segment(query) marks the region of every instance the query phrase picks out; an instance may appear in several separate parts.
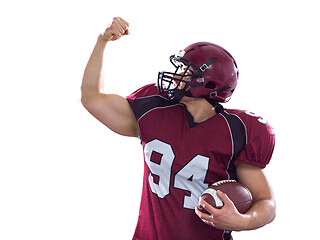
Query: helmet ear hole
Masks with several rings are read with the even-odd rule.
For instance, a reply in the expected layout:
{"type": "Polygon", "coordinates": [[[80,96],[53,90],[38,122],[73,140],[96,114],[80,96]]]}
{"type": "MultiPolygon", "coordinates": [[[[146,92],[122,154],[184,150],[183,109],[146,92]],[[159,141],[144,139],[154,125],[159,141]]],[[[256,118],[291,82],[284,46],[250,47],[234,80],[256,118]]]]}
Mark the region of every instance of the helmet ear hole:
{"type": "Polygon", "coordinates": [[[205,85],[205,88],[212,89],[213,89],[217,86],[212,82],[211,81],[209,82],[205,85]]]}

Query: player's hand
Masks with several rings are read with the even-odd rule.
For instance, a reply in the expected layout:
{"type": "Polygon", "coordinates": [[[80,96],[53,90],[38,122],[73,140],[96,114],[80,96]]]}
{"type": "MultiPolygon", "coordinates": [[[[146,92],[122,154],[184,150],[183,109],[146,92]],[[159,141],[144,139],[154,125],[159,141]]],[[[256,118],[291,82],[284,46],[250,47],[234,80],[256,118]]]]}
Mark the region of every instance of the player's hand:
{"type": "Polygon", "coordinates": [[[223,201],[224,205],[221,209],[214,208],[201,197],[199,203],[206,211],[210,213],[210,214],[203,213],[199,211],[198,207],[195,208],[195,212],[200,218],[203,222],[209,225],[219,229],[236,231],[240,231],[245,229],[245,224],[247,219],[245,215],[239,213],[233,203],[228,197],[228,196],[220,191],[217,191],[219,198],[223,201]]]}
{"type": "Polygon", "coordinates": [[[129,23],[120,17],[114,17],[112,23],[109,25],[101,36],[105,41],[113,41],[117,40],[123,36],[129,34],[129,23]]]}

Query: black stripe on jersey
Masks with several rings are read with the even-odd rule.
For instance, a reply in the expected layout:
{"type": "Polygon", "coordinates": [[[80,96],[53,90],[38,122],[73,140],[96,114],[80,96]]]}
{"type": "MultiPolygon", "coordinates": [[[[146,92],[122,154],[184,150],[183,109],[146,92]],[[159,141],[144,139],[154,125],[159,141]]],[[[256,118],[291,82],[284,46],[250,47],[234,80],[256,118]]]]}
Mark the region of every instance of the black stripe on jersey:
{"type": "Polygon", "coordinates": [[[229,126],[232,139],[233,143],[233,155],[229,163],[228,170],[227,168],[227,172],[229,175],[230,179],[232,179],[236,180],[236,174],[234,161],[238,156],[241,151],[245,146],[247,142],[247,139],[246,128],[244,124],[240,118],[236,115],[227,113],[226,111],[223,111],[219,114],[223,115],[227,122],[229,126]]]}
{"type": "Polygon", "coordinates": [[[135,116],[138,121],[143,115],[151,110],[156,108],[160,108],[169,106],[173,106],[168,99],[158,95],[154,95],[152,96],[144,97],[135,99],[132,104],[132,108],[135,116]]]}

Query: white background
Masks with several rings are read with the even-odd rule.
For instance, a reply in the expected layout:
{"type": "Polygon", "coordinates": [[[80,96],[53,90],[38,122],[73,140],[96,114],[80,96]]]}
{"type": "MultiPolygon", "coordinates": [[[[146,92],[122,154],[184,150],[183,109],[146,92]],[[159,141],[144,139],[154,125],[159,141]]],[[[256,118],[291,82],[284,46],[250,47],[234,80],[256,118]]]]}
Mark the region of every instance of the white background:
{"type": "Polygon", "coordinates": [[[0,107],[1,115],[0,122],[0,240],[41,239],[131,239],[134,231],[138,214],[142,181],[143,154],[139,140],[117,136],[89,115],[80,103],[80,89],[83,72],[98,35],[112,20],[113,16],[121,16],[130,23],[131,35],[107,45],[105,62],[106,82],[106,92],[119,94],[125,96],[147,83],[155,82],[159,70],[170,70],[168,57],[191,43],[199,41],[209,41],[224,46],[236,58],[240,71],[239,84],[231,101],[225,106],[231,108],[248,109],[266,118],[276,130],[276,147],[272,161],[265,171],[274,187],[277,200],[277,218],[272,224],[255,231],[234,233],[235,239],[310,239],[317,233],[317,217],[319,213],[318,195],[319,139],[318,109],[320,48],[318,2],[309,0],[301,1],[140,1],[79,0],[31,1],[13,0],[2,2],[0,6],[0,107]]]}

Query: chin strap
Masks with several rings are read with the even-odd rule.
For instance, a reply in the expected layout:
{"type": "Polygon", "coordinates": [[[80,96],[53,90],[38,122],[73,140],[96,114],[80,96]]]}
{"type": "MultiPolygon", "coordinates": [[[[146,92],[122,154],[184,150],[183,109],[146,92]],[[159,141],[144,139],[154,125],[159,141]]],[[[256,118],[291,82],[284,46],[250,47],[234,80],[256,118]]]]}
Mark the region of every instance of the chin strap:
{"type": "MultiPolygon", "coordinates": [[[[169,99],[172,104],[176,104],[177,103],[185,96],[193,97],[190,91],[185,89],[187,88],[186,85],[184,89],[176,89],[172,91],[169,91],[169,99]]],[[[209,93],[208,95],[202,96],[201,97],[206,99],[209,103],[215,107],[215,106],[213,105],[215,101],[218,105],[218,101],[217,101],[213,99],[212,98],[216,97],[218,94],[231,88],[230,86],[226,86],[226,87],[220,89],[216,91],[209,93]]]]}
{"type": "Polygon", "coordinates": [[[227,87],[224,87],[216,91],[210,93],[206,96],[203,97],[208,97],[212,98],[217,96],[218,94],[231,88],[230,86],[225,86],[227,87]]]}
{"type": "Polygon", "coordinates": [[[213,58],[208,61],[208,62],[203,64],[200,68],[201,72],[203,72],[207,69],[208,69],[211,64],[217,59],[217,57],[213,57],[213,58]]]}
{"type": "MultiPolygon", "coordinates": [[[[218,94],[231,88],[230,86],[225,86],[227,87],[224,87],[216,91],[212,92],[205,96],[203,96],[201,97],[208,98],[206,97],[212,98],[217,96],[218,94]]],[[[211,58],[208,62],[203,64],[200,68],[201,72],[203,72],[207,69],[208,69],[211,64],[218,58],[216,57],[212,57],[214,58],[211,58]]]]}
{"type": "Polygon", "coordinates": [[[220,102],[211,98],[205,98],[205,100],[209,102],[215,109],[216,112],[218,113],[222,111],[223,109],[224,111],[224,107],[219,103],[220,102]]]}
{"type": "Polygon", "coordinates": [[[169,92],[168,96],[171,103],[174,104],[178,103],[186,94],[187,90],[186,89],[188,88],[187,83],[183,89],[177,89],[170,91],[169,92]]]}

